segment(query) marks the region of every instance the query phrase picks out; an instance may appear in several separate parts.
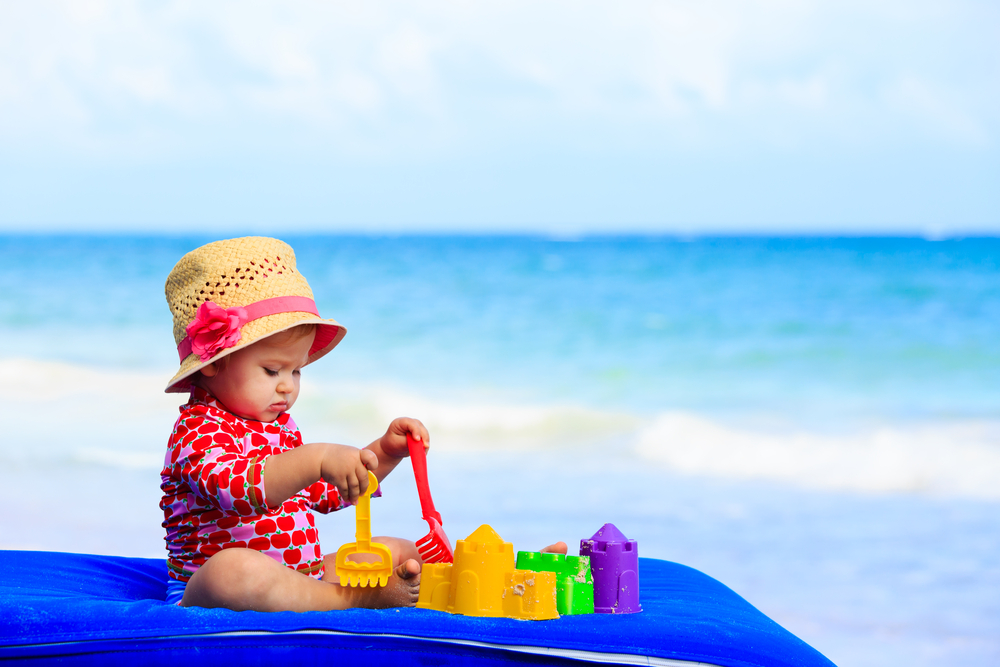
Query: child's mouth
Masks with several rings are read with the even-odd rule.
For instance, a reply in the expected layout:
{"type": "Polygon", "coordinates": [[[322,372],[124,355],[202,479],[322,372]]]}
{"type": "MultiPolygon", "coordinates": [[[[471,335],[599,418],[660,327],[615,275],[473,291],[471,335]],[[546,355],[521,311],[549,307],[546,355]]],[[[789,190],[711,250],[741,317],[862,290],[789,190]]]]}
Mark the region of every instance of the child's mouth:
{"type": "Polygon", "coordinates": [[[288,406],[287,402],[282,402],[278,403],[270,404],[269,408],[271,411],[280,412],[286,411],[288,406]]]}

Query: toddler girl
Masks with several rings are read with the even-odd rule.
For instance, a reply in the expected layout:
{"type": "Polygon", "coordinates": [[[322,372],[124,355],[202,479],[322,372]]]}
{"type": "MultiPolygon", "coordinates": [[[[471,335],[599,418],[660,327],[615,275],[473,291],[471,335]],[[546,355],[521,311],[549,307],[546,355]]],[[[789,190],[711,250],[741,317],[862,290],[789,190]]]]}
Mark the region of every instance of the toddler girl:
{"type": "Polygon", "coordinates": [[[166,279],[166,297],[172,314],[181,370],[168,382],[167,392],[191,392],[170,435],[161,485],[168,558],[168,601],[183,606],[224,607],[235,610],[294,611],[415,605],[419,590],[420,559],[414,543],[395,538],[376,537],[392,549],[394,573],[385,587],[342,587],[333,571],[334,555],[324,556],[310,510],[328,513],[352,504],[368,487],[368,469],[381,481],[407,455],[406,434],[429,445],[428,432],[417,419],[394,419],[383,436],[363,449],[328,443],[305,443],[288,412],[298,396],[301,368],[327,354],[344,337],[345,329],[334,320],[320,319],[306,279],[298,273],[292,248],[276,239],[251,237],[213,242],[186,254],[166,279]]]}

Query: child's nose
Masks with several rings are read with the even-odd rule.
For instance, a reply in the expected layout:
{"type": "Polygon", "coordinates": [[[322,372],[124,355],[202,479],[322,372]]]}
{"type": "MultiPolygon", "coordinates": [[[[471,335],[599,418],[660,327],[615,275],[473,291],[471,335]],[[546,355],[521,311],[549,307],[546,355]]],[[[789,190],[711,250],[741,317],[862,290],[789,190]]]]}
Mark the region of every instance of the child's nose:
{"type": "Polygon", "coordinates": [[[293,392],[293,385],[291,381],[283,379],[279,383],[276,389],[277,393],[287,394],[293,392]]]}

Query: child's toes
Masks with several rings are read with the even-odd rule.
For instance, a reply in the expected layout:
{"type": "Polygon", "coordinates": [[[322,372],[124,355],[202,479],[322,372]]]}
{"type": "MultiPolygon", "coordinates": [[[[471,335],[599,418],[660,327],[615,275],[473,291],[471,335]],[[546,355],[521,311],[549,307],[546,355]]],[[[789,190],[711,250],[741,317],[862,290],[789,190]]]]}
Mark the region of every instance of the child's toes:
{"type": "Polygon", "coordinates": [[[419,591],[421,567],[417,561],[410,559],[400,565],[396,570],[396,574],[400,579],[409,600],[409,606],[415,605],[419,598],[419,591]]]}
{"type": "Polygon", "coordinates": [[[553,553],[565,555],[568,553],[568,545],[564,542],[560,541],[556,543],[543,548],[541,551],[543,553],[553,553]]]}
{"type": "Polygon", "coordinates": [[[420,563],[413,559],[408,559],[402,563],[395,569],[394,574],[402,580],[415,584],[419,584],[421,569],[420,563]]]}

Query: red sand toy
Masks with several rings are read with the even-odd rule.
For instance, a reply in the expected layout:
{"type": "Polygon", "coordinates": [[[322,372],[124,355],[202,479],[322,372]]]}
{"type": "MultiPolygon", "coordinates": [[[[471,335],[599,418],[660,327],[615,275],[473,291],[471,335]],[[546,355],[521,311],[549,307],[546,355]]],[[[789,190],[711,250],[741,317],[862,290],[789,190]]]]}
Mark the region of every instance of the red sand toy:
{"type": "Polygon", "coordinates": [[[422,560],[426,563],[453,563],[453,552],[451,544],[442,527],[442,517],[435,509],[429,487],[427,473],[426,453],[423,443],[415,440],[407,433],[407,443],[410,457],[412,464],[422,511],[423,519],[427,521],[430,529],[429,533],[415,543],[422,560]]]}

